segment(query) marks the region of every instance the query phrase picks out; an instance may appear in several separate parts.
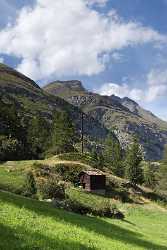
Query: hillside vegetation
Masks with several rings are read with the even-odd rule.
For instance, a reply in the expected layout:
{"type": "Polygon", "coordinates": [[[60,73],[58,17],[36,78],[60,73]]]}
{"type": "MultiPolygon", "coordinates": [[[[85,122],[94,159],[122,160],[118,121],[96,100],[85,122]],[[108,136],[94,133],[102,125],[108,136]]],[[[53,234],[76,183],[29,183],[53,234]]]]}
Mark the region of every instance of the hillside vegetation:
{"type": "MultiPolygon", "coordinates": [[[[123,212],[125,219],[119,220],[94,216],[90,212],[86,215],[80,215],[69,212],[61,208],[57,209],[54,204],[43,201],[34,200],[6,192],[7,191],[23,195],[25,191],[26,173],[33,170],[45,167],[49,168],[54,172],[61,168],[65,170],[60,178],[67,181],[74,177],[82,169],[92,169],[93,160],[88,155],[66,154],[63,154],[43,160],[19,161],[8,161],[0,164],[0,189],[5,191],[0,191],[0,249],[4,250],[8,249],[12,250],[21,249],[54,249],[74,250],[87,249],[108,250],[112,249],[129,250],[129,249],[136,250],[148,249],[157,250],[166,250],[167,240],[166,225],[167,227],[167,209],[155,202],[157,198],[151,190],[143,187],[130,188],[122,188],[126,180],[113,176],[110,172],[106,172],[107,176],[107,197],[97,195],[86,192],[78,188],[74,188],[71,184],[66,190],[66,195],[73,203],[85,208],[89,208],[89,211],[102,211],[105,204],[111,204],[112,208],[123,212]]],[[[68,211],[76,211],[76,207],[74,207],[68,211]]]]}
{"type": "MultiPolygon", "coordinates": [[[[43,153],[49,151],[51,142],[51,135],[53,131],[54,123],[56,115],[63,114],[71,123],[75,129],[76,138],[80,137],[82,111],[76,107],[70,104],[63,99],[52,95],[46,92],[42,89],[32,80],[20,73],[4,64],[0,64],[0,160],[36,159],[43,157],[43,153]],[[32,138],[36,136],[36,140],[32,138]],[[46,140],[48,144],[46,146],[46,140]]],[[[97,132],[103,140],[108,132],[98,121],[88,115],[84,127],[85,137],[89,144],[96,141],[97,132]]],[[[64,127],[67,122],[64,121],[64,127]]],[[[75,139],[73,143],[75,143],[75,139]]]]}

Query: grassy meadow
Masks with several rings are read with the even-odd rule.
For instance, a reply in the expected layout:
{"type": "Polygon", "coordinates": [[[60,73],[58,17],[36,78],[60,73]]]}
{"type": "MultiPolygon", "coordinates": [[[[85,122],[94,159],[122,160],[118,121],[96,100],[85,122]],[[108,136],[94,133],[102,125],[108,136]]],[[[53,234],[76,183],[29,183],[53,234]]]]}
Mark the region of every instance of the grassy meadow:
{"type": "Polygon", "coordinates": [[[167,211],[153,205],[143,207],[135,206],[127,208],[128,207],[124,206],[126,217],[125,221],[78,215],[53,208],[51,204],[25,198],[12,194],[0,191],[0,249],[3,250],[37,249],[41,250],[60,249],[78,250],[87,249],[108,250],[112,249],[117,250],[138,250],[142,249],[155,250],[167,250],[167,211]]]}
{"type": "MultiPolygon", "coordinates": [[[[23,188],[25,181],[25,173],[31,167],[34,162],[40,162],[51,166],[63,162],[70,164],[80,164],[79,162],[69,161],[53,157],[43,161],[29,161],[5,162],[0,164],[0,190],[7,190],[11,192],[1,191],[0,192],[0,250],[57,250],[85,250],[89,249],[96,250],[167,250],[167,210],[156,203],[142,197],[144,202],[139,204],[135,203],[122,203],[120,200],[110,199],[112,203],[116,205],[125,215],[125,220],[120,220],[90,216],[82,216],[78,214],[68,212],[62,209],[57,209],[53,207],[51,203],[34,200],[10,193],[10,192],[18,193],[23,188]]],[[[68,196],[82,204],[86,203],[89,206],[100,207],[108,198],[103,197],[93,194],[87,193],[75,188],[71,188],[66,191],[68,196]]]]}

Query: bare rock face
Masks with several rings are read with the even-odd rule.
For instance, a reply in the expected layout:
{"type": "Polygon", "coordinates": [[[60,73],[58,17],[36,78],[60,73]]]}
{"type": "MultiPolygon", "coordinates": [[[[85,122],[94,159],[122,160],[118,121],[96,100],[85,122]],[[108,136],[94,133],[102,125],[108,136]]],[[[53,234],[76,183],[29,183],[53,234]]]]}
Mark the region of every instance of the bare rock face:
{"type": "Polygon", "coordinates": [[[167,142],[167,122],[163,121],[150,112],[146,110],[141,107],[134,101],[126,97],[124,98],[120,98],[114,95],[110,96],[101,96],[97,94],[89,92],[82,86],[81,82],[77,81],[73,81],[63,82],[58,81],[48,85],[44,89],[48,92],[60,96],[70,103],[82,109],[88,116],[93,118],[99,121],[107,130],[112,129],[119,140],[123,148],[126,148],[132,140],[133,136],[137,135],[139,139],[144,152],[145,158],[151,160],[158,160],[162,158],[164,146],[167,142]]]}

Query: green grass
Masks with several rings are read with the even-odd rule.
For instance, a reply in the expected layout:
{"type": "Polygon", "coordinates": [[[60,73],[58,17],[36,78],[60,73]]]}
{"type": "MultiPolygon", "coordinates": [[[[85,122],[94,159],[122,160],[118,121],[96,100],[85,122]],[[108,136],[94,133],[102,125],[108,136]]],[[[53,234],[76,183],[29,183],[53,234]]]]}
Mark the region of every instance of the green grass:
{"type": "Polygon", "coordinates": [[[167,212],[158,210],[157,211],[153,208],[146,209],[146,208],[139,207],[130,208],[127,213],[126,221],[123,221],[82,216],[75,214],[52,208],[51,204],[46,203],[24,198],[8,193],[0,192],[0,250],[32,249],[41,250],[57,249],[61,250],[65,249],[74,250],[91,249],[112,250],[134,250],[138,249],[159,250],[167,250],[167,233],[166,229],[167,225],[167,212]]]}
{"type": "MultiPolygon", "coordinates": [[[[134,250],[138,249],[159,250],[167,250],[167,211],[156,204],[150,202],[147,204],[141,205],[129,204],[111,200],[113,202],[115,202],[117,207],[125,213],[125,221],[104,218],[82,216],[53,208],[51,204],[34,200],[28,199],[0,191],[0,250],[32,249],[41,250],[60,249],[58,250],[66,249],[79,250],[85,249],[108,250],[112,249],[117,250],[134,250]]],[[[25,171],[31,167],[34,162],[44,162],[54,166],[59,159],[50,158],[45,161],[29,161],[7,162],[0,165],[0,188],[13,191],[21,189],[24,184],[25,171]]],[[[75,200],[92,207],[99,207],[107,198],[87,193],[71,187],[66,193],[75,200]]]]}
{"type": "Polygon", "coordinates": [[[7,190],[13,192],[18,193],[22,190],[23,186],[25,183],[25,176],[22,171],[18,170],[12,171],[9,172],[9,170],[5,168],[0,167],[0,189],[7,190]]]}
{"type": "MultiPolygon", "coordinates": [[[[24,185],[25,181],[25,175],[28,169],[32,168],[32,166],[34,167],[33,163],[39,163],[48,165],[52,167],[56,167],[57,164],[58,166],[60,161],[61,163],[63,158],[62,156],[59,160],[59,157],[54,157],[44,160],[36,160],[16,161],[9,161],[2,163],[0,163],[0,188],[7,191],[15,192],[16,190],[20,190],[20,188],[24,185]]],[[[68,161],[67,163],[63,163],[70,167],[71,166],[75,167],[75,162],[72,162],[68,161]]],[[[80,163],[78,161],[76,164],[76,168],[80,167],[80,163]]],[[[84,166],[84,162],[83,165],[81,160],[81,165],[82,169],[84,166]]]]}
{"type": "MultiPolygon", "coordinates": [[[[98,209],[100,207],[106,202],[109,201],[107,202],[111,201],[112,203],[112,200],[103,196],[98,195],[89,193],[90,192],[86,192],[77,188],[68,188],[70,189],[66,190],[66,194],[68,195],[70,199],[80,203],[81,204],[87,204],[88,207],[94,207],[98,209]]],[[[115,203],[116,205],[116,202],[115,203]]]]}

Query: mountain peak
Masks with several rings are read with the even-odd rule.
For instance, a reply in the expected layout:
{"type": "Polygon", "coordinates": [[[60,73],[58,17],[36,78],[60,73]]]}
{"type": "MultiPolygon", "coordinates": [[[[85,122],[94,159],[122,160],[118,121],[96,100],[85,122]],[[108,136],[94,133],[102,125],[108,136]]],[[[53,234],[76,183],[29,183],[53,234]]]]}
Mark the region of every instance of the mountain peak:
{"type": "Polygon", "coordinates": [[[44,86],[44,90],[49,91],[47,92],[51,93],[55,95],[66,96],[73,94],[72,95],[78,94],[82,94],[87,93],[86,89],[83,87],[82,82],[78,80],[74,80],[64,81],[57,80],[53,82],[48,84],[49,85],[44,86]]]}
{"type": "Polygon", "coordinates": [[[121,99],[121,104],[129,109],[131,112],[136,113],[139,107],[138,103],[137,103],[133,100],[127,97],[125,97],[121,99]]]}
{"type": "Polygon", "coordinates": [[[85,88],[83,86],[81,81],[77,80],[70,80],[68,81],[58,81],[56,82],[62,84],[66,85],[66,87],[70,88],[77,91],[85,91],[85,88]]]}

